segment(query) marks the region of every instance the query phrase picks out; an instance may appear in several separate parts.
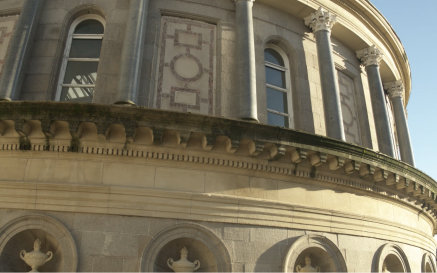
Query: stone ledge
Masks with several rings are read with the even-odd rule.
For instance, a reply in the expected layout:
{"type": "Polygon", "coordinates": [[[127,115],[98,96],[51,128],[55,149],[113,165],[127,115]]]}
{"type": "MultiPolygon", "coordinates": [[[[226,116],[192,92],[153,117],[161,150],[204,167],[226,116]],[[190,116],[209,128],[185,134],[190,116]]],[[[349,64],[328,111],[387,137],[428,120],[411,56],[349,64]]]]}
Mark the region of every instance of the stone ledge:
{"type": "Polygon", "coordinates": [[[422,172],[407,164],[372,150],[326,137],[283,128],[238,120],[178,112],[108,105],[49,102],[0,102],[0,150],[23,150],[83,153],[87,154],[138,157],[214,165],[303,177],[326,182],[341,184],[398,198],[423,207],[435,216],[437,184],[434,180],[422,172]],[[206,153],[204,156],[184,154],[184,150],[195,150],[206,153]],[[173,148],[166,151],[151,149],[159,146],[173,148]],[[232,156],[223,158],[219,154],[232,156]]]}

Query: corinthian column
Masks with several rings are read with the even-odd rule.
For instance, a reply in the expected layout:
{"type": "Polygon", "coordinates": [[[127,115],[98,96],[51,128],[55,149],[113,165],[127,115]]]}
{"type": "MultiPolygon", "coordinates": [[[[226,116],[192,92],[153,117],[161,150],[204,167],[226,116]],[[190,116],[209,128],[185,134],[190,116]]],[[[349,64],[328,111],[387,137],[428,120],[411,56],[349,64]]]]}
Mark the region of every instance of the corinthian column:
{"type": "Polygon", "coordinates": [[[9,101],[20,98],[19,97],[24,76],[24,71],[26,67],[27,60],[31,52],[33,41],[44,1],[42,0],[26,0],[23,5],[14,33],[9,46],[9,50],[5,62],[0,80],[0,101],[9,101]]]}
{"type": "Polygon", "coordinates": [[[237,85],[239,96],[240,109],[239,110],[239,118],[247,120],[258,121],[257,112],[256,82],[255,51],[254,41],[253,20],[252,9],[254,0],[234,0],[236,8],[236,29],[237,39],[236,43],[237,49],[236,61],[237,65],[237,85]]]}
{"type": "Polygon", "coordinates": [[[129,105],[134,105],[137,103],[140,85],[141,69],[143,58],[144,43],[146,31],[147,13],[149,0],[131,0],[130,5],[129,18],[127,23],[122,52],[120,68],[120,74],[117,93],[117,99],[116,104],[129,105]]]}
{"type": "Polygon", "coordinates": [[[315,34],[317,47],[319,68],[323,98],[327,136],[345,141],[344,127],[343,123],[340,98],[340,95],[334,63],[330,35],[331,37],[331,29],[336,22],[336,15],[333,15],[320,7],[317,11],[304,19],[306,25],[312,29],[315,34]]]}
{"type": "Polygon", "coordinates": [[[397,81],[384,84],[385,89],[388,90],[392,103],[398,138],[401,157],[401,160],[413,166],[415,166],[413,151],[406,117],[403,100],[404,88],[402,81],[397,81]]]}
{"type": "Polygon", "coordinates": [[[384,92],[379,69],[381,60],[383,59],[383,54],[375,45],[357,52],[357,56],[366,68],[370,92],[374,118],[378,142],[379,151],[389,156],[394,157],[394,149],[391,132],[384,92]]]}

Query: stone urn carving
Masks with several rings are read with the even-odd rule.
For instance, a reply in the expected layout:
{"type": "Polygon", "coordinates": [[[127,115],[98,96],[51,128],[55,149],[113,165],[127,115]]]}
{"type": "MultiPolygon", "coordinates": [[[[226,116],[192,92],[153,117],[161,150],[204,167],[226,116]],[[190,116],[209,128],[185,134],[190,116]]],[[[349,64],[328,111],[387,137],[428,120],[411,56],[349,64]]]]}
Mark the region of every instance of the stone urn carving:
{"type": "Polygon", "coordinates": [[[390,273],[390,271],[388,271],[386,263],[383,263],[382,270],[383,273],[390,273]]]}
{"type": "Polygon", "coordinates": [[[53,258],[53,253],[50,251],[45,254],[40,251],[41,249],[41,243],[39,239],[37,239],[34,243],[34,251],[28,253],[24,250],[23,249],[20,253],[20,258],[24,261],[25,261],[27,265],[29,265],[32,269],[32,270],[28,272],[39,272],[37,269],[53,258]]]}
{"type": "Polygon", "coordinates": [[[316,268],[312,267],[311,264],[311,259],[309,255],[305,256],[305,265],[306,266],[302,267],[299,265],[297,265],[296,270],[298,272],[320,272],[321,270],[319,266],[316,266],[316,268]]]}
{"type": "Polygon", "coordinates": [[[193,263],[187,260],[188,252],[188,251],[185,246],[181,251],[181,259],[178,261],[174,262],[172,258],[168,259],[167,264],[174,272],[193,272],[200,268],[200,262],[197,260],[193,263]]]}

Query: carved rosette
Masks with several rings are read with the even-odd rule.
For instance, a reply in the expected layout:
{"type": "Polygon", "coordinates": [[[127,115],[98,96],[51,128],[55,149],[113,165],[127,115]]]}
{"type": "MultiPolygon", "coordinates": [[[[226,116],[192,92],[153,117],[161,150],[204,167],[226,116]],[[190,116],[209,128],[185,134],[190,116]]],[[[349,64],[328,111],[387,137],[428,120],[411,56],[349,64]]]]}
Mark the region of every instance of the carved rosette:
{"type": "Polygon", "coordinates": [[[371,46],[367,48],[356,52],[357,56],[362,62],[364,66],[375,65],[380,65],[380,63],[384,56],[382,52],[374,45],[371,46]]]}
{"type": "Polygon", "coordinates": [[[320,30],[326,30],[330,32],[332,28],[337,21],[336,18],[337,16],[332,14],[328,11],[326,11],[321,7],[319,7],[319,9],[308,17],[304,18],[305,25],[309,27],[315,32],[319,31],[320,30]]]}
{"type": "Polygon", "coordinates": [[[404,86],[402,81],[399,80],[397,81],[386,83],[384,84],[384,88],[387,89],[391,99],[398,97],[403,98],[404,90],[404,86]]]}

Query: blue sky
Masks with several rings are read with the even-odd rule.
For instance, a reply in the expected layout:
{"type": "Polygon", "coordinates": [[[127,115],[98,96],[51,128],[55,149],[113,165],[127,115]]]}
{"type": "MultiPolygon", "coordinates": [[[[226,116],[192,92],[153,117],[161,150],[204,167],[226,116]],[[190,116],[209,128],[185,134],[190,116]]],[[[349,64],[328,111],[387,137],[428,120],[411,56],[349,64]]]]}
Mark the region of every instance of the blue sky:
{"type": "Polygon", "coordinates": [[[409,103],[407,107],[408,113],[408,120],[415,158],[416,167],[437,180],[437,142],[436,144],[437,124],[435,118],[437,118],[437,26],[435,18],[432,14],[437,8],[437,0],[370,0],[385,17],[393,27],[395,31],[400,38],[405,49],[410,63],[412,74],[412,92],[409,103]]]}

